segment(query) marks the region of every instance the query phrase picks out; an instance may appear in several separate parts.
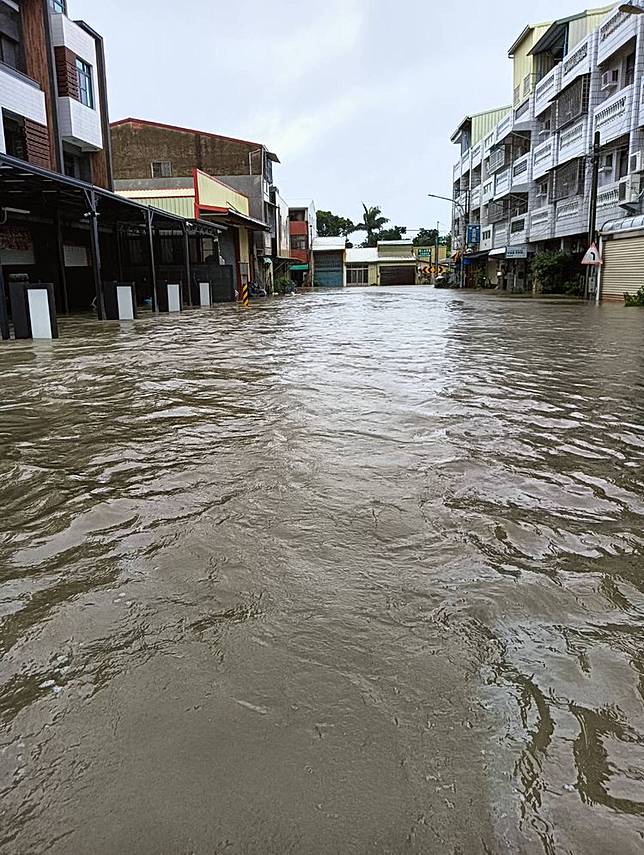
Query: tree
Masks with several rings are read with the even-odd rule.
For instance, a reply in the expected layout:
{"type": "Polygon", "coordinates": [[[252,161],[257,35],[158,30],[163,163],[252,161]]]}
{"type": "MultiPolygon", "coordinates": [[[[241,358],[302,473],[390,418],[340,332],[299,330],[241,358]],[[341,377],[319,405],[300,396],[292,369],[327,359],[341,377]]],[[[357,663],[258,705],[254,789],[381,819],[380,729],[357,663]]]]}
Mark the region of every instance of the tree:
{"type": "Polygon", "coordinates": [[[377,236],[378,241],[395,241],[403,240],[408,228],[404,226],[395,226],[390,228],[381,230],[377,236]]]}
{"type": "Polygon", "coordinates": [[[420,246],[424,247],[429,246],[435,246],[438,233],[437,229],[429,229],[421,228],[412,242],[416,246],[420,246]]]}
{"type": "Polygon", "coordinates": [[[383,227],[389,222],[388,218],[382,216],[382,210],[379,206],[368,207],[363,203],[364,214],[362,223],[358,223],[354,226],[356,231],[361,230],[367,232],[367,239],[364,245],[372,247],[376,245],[379,239],[379,234],[383,227]]]}
{"type": "Polygon", "coordinates": [[[356,230],[356,227],[350,219],[336,215],[329,211],[318,210],[317,213],[317,228],[319,237],[327,237],[346,236],[356,230]]]}

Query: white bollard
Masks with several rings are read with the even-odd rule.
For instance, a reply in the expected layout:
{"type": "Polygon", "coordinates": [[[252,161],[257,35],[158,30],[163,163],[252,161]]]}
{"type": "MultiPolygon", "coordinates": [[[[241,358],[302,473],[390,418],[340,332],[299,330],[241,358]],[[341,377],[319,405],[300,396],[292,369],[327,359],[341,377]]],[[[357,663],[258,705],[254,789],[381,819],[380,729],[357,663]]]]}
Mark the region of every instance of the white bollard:
{"type": "Polygon", "coordinates": [[[168,312],[181,312],[181,288],[179,284],[175,283],[167,283],[168,303],[168,312]]]}
{"type": "Polygon", "coordinates": [[[133,320],[135,317],[135,313],[133,301],[132,286],[128,285],[126,286],[117,286],[116,290],[119,320],[133,320]]]}
{"type": "Polygon", "coordinates": [[[34,339],[53,339],[49,298],[48,291],[43,288],[39,289],[27,288],[27,297],[31,330],[31,337],[34,339]]]}
{"type": "Polygon", "coordinates": [[[209,282],[199,282],[200,299],[200,303],[201,307],[211,307],[211,291],[209,282]]]}

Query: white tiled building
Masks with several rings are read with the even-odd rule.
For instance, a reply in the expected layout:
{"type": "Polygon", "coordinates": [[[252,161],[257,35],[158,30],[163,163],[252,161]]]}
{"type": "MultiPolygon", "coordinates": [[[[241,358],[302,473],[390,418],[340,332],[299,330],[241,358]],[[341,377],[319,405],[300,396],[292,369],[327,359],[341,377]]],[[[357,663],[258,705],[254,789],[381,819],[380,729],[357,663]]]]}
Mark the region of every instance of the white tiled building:
{"type": "Polygon", "coordinates": [[[601,133],[601,149],[597,217],[597,226],[639,210],[644,141],[644,16],[622,11],[616,5],[588,11],[555,22],[527,26],[510,50],[514,72],[514,102],[482,139],[472,135],[472,119],[466,119],[451,138],[461,145],[461,155],[454,168],[454,247],[461,250],[466,242],[466,223],[481,224],[479,244],[466,246],[466,253],[487,263],[487,276],[511,289],[523,289],[527,276],[527,256],[543,248],[560,248],[574,253],[586,250],[592,169],[591,155],[595,130],[601,133]]]}

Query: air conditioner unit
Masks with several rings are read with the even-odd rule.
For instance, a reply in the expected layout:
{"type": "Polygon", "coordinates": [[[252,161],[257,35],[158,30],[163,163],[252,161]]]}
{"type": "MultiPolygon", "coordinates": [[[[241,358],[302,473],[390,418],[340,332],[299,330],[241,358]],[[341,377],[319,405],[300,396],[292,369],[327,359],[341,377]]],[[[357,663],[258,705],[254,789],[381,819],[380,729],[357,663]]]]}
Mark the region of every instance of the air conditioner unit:
{"type": "Polygon", "coordinates": [[[642,152],[637,152],[629,156],[629,173],[639,173],[642,169],[642,152]]]}
{"type": "Polygon", "coordinates": [[[619,69],[614,68],[602,73],[601,80],[601,90],[611,89],[617,86],[619,81],[619,69]]]}
{"type": "Polygon", "coordinates": [[[599,164],[599,168],[601,172],[608,172],[612,171],[614,163],[614,157],[613,153],[609,153],[600,156],[599,164]]]}
{"type": "Polygon", "coordinates": [[[641,177],[637,174],[633,174],[622,180],[619,185],[619,202],[620,206],[630,206],[638,202],[641,190],[641,177]]]}

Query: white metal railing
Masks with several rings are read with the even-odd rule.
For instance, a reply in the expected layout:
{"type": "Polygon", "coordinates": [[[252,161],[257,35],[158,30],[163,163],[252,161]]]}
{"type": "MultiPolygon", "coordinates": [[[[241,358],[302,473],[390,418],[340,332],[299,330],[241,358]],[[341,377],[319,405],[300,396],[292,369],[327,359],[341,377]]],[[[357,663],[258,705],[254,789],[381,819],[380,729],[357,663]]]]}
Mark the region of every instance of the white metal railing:
{"type": "Polygon", "coordinates": [[[575,51],[563,60],[562,78],[566,78],[577,69],[579,65],[589,58],[591,36],[589,36],[574,50],[575,51]]]}
{"type": "Polygon", "coordinates": [[[582,120],[560,132],[559,141],[559,158],[565,157],[570,155],[571,151],[582,153],[584,149],[584,145],[586,136],[586,116],[582,120]]]}
{"type": "Polygon", "coordinates": [[[511,169],[508,169],[496,175],[495,184],[495,196],[508,192],[510,188],[511,180],[511,169]]]}
{"type": "Polygon", "coordinates": [[[492,179],[483,184],[482,189],[481,195],[483,203],[484,203],[490,200],[494,194],[494,180],[492,179]]]}
{"type": "Polygon", "coordinates": [[[506,117],[499,122],[496,129],[496,135],[497,141],[501,139],[512,129],[513,117],[513,113],[508,113],[506,117]]]}
{"type": "Polygon", "coordinates": [[[534,148],[533,153],[533,160],[534,166],[538,166],[552,156],[554,142],[552,137],[550,138],[534,148]]]}
{"type": "Polygon", "coordinates": [[[471,191],[471,202],[470,206],[472,209],[480,207],[481,203],[481,190],[480,185],[471,191]]]}
{"type": "Polygon", "coordinates": [[[626,118],[629,116],[633,89],[633,84],[621,90],[613,96],[600,104],[596,109],[594,115],[594,124],[595,130],[601,131],[605,129],[610,125],[626,118]]]}
{"type": "Polygon", "coordinates": [[[559,67],[555,66],[537,85],[535,91],[535,100],[539,102],[545,99],[549,100],[555,92],[557,76],[560,71],[559,67]]]}
{"type": "Polygon", "coordinates": [[[472,163],[474,166],[474,161],[478,161],[482,155],[482,145],[480,142],[471,150],[471,155],[472,163]]]}
{"type": "Polygon", "coordinates": [[[495,143],[496,137],[496,131],[494,130],[490,132],[483,142],[483,153],[487,152],[495,143]]]}

